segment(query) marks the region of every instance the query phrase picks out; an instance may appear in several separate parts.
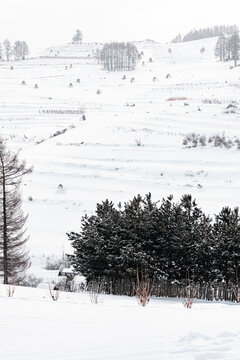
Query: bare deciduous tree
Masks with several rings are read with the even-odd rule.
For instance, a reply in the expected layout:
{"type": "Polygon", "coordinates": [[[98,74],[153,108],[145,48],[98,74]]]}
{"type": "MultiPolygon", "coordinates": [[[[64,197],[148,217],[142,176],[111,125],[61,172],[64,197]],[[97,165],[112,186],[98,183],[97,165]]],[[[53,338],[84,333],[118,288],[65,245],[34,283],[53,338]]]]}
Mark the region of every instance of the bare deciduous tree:
{"type": "Polygon", "coordinates": [[[27,43],[24,41],[16,41],[14,44],[14,46],[13,51],[15,60],[24,60],[27,54],[28,55],[29,53],[29,49],[27,43]]]}
{"type": "Polygon", "coordinates": [[[4,50],[4,54],[7,61],[9,61],[11,56],[11,44],[9,40],[7,39],[3,42],[4,50]]]}
{"type": "Polygon", "coordinates": [[[24,238],[25,230],[24,226],[27,218],[23,213],[21,208],[22,202],[19,190],[22,178],[22,176],[31,172],[33,168],[27,168],[25,162],[19,160],[18,153],[12,153],[8,151],[5,142],[0,137],[0,269],[3,274],[4,284],[9,284],[15,282],[19,274],[28,268],[30,264],[28,254],[23,246],[29,238],[24,238]]]}

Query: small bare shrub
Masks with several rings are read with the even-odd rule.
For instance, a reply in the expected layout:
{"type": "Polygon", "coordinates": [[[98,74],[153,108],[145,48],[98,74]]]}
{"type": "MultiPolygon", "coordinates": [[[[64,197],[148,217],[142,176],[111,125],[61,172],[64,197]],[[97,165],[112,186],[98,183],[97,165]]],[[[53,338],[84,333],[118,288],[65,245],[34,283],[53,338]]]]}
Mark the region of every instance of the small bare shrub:
{"type": "Polygon", "coordinates": [[[191,283],[189,272],[187,274],[185,289],[185,298],[183,302],[184,307],[188,308],[192,308],[194,301],[194,300],[196,296],[196,291],[195,287],[193,283],[193,280],[191,283]]]}
{"type": "Polygon", "coordinates": [[[233,286],[233,292],[237,303],[240,303],[240,283],[239,283],[235,286],[233,286]]]}
{"type": "Polygon", "coordinates": [[[59,288],[58,284],[53,285],[49,284],[49,291],[50,297],[51,297],[53,301],[57,301],[59,297],[60,292],[60,288],[59,288]]]}
{"type": "Polygon", "coordinates": [[[33,274],[24,274],[20,276],[22,277],[18,279],[17,284],[20,286],[31,287],[36,288],[42,281],[42,279],[38,277],[33,274]]]}
{"type": "Polygon", "coordinates": [[[222,104],[222,100],[220,100],[216,98],[211,99],[205,98],[207,99],[202,99],[202,103],[207,104],[222,104]]]}
{"type": "Polygon", "coordinates": [[[207,140],[205,135],[203,135],[199,137],[199,142],[201,146],[206,146],[206,144],[207,140]]]}
{"type": "Polygon", "coordinates": [[[89,283],[87,287],[87,291],[88,290],[91,303],[95,304],[99,303],[99,296],[102,291],[102,286],[100,281],[93,281],[89,282],[89,283]]]}
{"type": "Polygon", "coordinates": [[[6,286],[6,290],[7,294],[8,297],[12,297],[14,295],[15,289],[15,285],[12,285],[10,284],[6,286]]]}
{"type": "Polygon", "coordinates": [[[138,268],[137,267],[136,278],[137,276],[136,283],[136,294],[137,300],[139,304],[140,305],[144,307],[145,306],[149,303],[150,299],[151,291],[151,286],[150,277],[149,279],[146,275],[146,271],[144,274],[142,270],[140,275],[139,272],[138,268]]]}
{"type": "Polygon", "coordinates": [[[188,133],[190,134],[186,134],[183,140],[183,145],[190,147],[195,147],[196,147],[198,143],[198,139],[199,135],[195,133],[188,133]],[[190,143],[190,146],[189,145],[190,143]]]}
{"type": "Polygon", "coordinates": [[[139,139],[135,139],[136,145],[140,147],[141,146],[143,146],[140,138],[139,139]]]}
{"type": "Polygon", "coordinates": [[[232,287],[235,298],[237,303],[240,303],[240,283],[237,270],[236,271],[236,282],[235,286],[233,283],[232,287]]]}

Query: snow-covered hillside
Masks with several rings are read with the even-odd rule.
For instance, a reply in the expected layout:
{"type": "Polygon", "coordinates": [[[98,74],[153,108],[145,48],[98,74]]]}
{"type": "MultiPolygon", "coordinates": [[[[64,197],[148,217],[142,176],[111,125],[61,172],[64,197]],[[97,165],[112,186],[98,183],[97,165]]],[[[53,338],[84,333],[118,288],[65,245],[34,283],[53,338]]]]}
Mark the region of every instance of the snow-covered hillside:
{"type": "Polygon", "coordinates": [[[60,360],[114,360],[208,360],[212,359],[239,360],[239,347],[240,335],[238,318],[240,314],[240,306],[236,304],[204,302],[198,301],[191,310],[184,308],[180,299],[152,299],[146,308],[139,307],[135,298],[106,295],[101,295],[99,304],[92,304],[87,293],[61,293],[57,303],[51,300],[48,290],[24,288],[17,287],[12,298],[7,298],[5,288],[1,284],[0,289],[1,342],[0,353],[1,359],[8,360],[60,360]]]}
{"type": "Polygon", "coordinates": [[[51,57],[64,58],[88,58],[90,59],[94,57],[96,50],[101,49],[103,45],[102,44],[94,43],[89,43],[73,44],[71,43],[66,45],[60,46],[51,47],[40,53],[40,57],[48,57],[53,58],[51,57]]]}
{"type": "Polygon", "coordinates": [[[24,207],[29,214],[27,226],[30,235],[29,246],[33,254],[69,251],[66,232],[80,230],[81,215],[93,213],[96,203],[109,198],[116,202],[128,200],[137,194],[151,192],[155,201],[173,193],[176,200],[185,193],[192,193],[204,211],[212,215],[226,205],[235,206],[240,204],[240,183],[239,150],[235,147],[229,149],[217,148],[208,143],[205,147],[187,148],[183,146],[184,135],[192,132],[208,136],[225,133],[230,139],[239,134],[239,112],[238,107],[232,112],[225,110],[230,103],[239,102],[240,67],[229,69],[229,63],[217,62],[213,54],[216,38],[192,42],[163,45],[149,41],[136,43],[139,50],[145,52],[135,71],[107,73],[97,63],[88,59],[42,58],[10,63],[6,62],[0,64],[0,112],[1,135],[8,140],[9,147],[14,150],[21,149],[21,156],[26,159],[28,165],[35,165],[33,174],[25,178],[23,187],[24,207]],[[205,53],[199,53],[204,45],[205,53]],[[87,116],[84,122],[82,118],[83,113],[87,116]],[[149,62],[150,56],[154,62],[149,62]]]}

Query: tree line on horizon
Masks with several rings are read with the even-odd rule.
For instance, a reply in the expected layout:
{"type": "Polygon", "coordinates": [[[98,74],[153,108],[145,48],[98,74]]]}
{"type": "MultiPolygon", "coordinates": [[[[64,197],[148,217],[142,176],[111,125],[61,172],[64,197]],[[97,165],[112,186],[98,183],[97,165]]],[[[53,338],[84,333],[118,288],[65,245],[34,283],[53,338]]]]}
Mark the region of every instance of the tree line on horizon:
{"type": "Polygon", "coordinates": [[[206,27],[208,28],[192,29],[191,31],[184,35],[179,34],[170,42],[175,43],[198,40],[206,38],[215,37],[219,36],[222,34],[233,34],[236,28],[236,25],[219,25],[221,26],[206,27]]]}

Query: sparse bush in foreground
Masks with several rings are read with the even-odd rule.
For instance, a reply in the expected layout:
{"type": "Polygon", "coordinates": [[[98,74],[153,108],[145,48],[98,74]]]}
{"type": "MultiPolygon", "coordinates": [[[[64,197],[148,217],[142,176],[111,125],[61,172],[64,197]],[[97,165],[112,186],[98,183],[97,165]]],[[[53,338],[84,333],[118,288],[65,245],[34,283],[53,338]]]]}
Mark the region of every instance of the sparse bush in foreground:
{"type": "Polygon", "coordinates": [[[187,276],[186,283],[183,296],[184,297],[184,301],[183,302],[184,307],[188,308],[192,308],[194,300],[196,296],[196,291],[193,280],[192,282],[190,278],[189,272],[187,272],[187,276]]]}
{"type": "Polygon", "coordinates": [[[10,285],[10,284],[7,286],[6,287],[7,296],[9,297],[13,297],[15,290],[16,289],[15,285],[10,285]]]}
{"type": "Polygon", "coordinates": [[[53,301],[57,301],[59,297],[60,291],[60,289],[58,285],[56,284],[50,285],[49,283],[49,291],[50,297],[51,297],[53,301]]]}
{"type": "Polygon", "coordinates": [[[20,286],[31,287],[36,288],[42,281],[42,279],[38,277],[33,274],[23,274],[21,278],[19,279],[17,284],[20,286]]]}
{"type": "Polygon", "coordinates": [[[89,282],[89,283],[87,287],[87,291],[88,290],[91,303],[95,304],[99,303],[99,296],[102,291],[102,286],[101,281],[97,281],[96,280],[89,282]]]}
{"type": "Polygon", "coordinates": [[[139,270],[137,267],[137,271],[136,276],[137,276],[136,283],[136,295],[139,305],[143,306],[143,307],[147,305],[148,304],[150,300],[151,290],[151,282],[150,278],[148,278],[145,270],[145,274],[142,270],[139,274],[139,270]]]}

